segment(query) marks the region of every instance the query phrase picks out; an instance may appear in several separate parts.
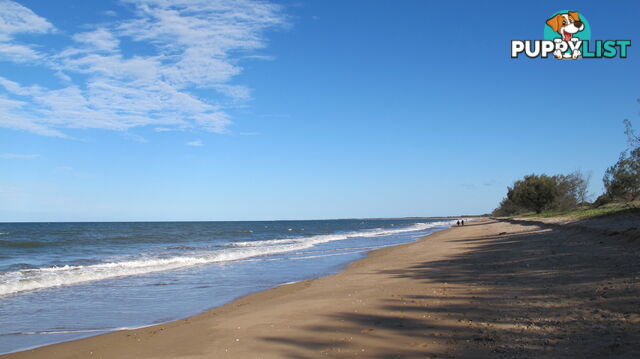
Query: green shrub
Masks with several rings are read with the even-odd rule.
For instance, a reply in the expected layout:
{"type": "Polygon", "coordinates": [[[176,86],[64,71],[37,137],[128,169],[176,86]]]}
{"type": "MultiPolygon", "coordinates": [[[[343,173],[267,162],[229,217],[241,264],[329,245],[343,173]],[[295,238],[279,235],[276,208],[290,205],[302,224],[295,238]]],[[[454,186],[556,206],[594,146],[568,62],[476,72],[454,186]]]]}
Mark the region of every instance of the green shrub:
{"type": "Polygon", "coordinates": [[[541,213],[545,209],[549,208],[550,206],[558,196],[559,189],[556,182],[553,177],[532,174],[524,177],[524,179],[515,182],[513,187],[509,188],[507,196],[514,204],[525,209],[532,210],[537,213],[541,213]]]}
{"type": "Polygon", "coordinates": [[[612,199],[616,199],[629,202],[640,198],[640,148],[636,148],[629,153],[623,152],[616,164],[608,168],[603,179],[604,184],[607,196],[612,199]]]}
{"type": "Polygon", "coordinates": [[[613,202],[613,200],[607,193],[603,193],[594,201],[593,206],[597,208],[609,203],[613,202]]]}
{"type": "Polygon", "coordinates": [[[629,149],[621,153],[619,159],[613,166],[609,167],[605,173],[603,180],[605,188],[605,193],[610,200],[620,200],[629,202],[640,198],[640,136],[635,135],[633,128],[629,120],[624,120],[625,130],[629,145],[629,149]]]}
{"type": "Polygon", "coordinates": [[[532,174],[526,176],[522,179],[514,182],[513,186],[508,187],[507,197],[503,199],[498,207],[494,210],[493,214],[497,216],[508,216],[533,211],[539,213],[550,210],[563,211],[571,210],[586,202],[588,196],[587,189],[590,178],[579,171],[567,175],[557,175],[553,176],[532,174]]]}

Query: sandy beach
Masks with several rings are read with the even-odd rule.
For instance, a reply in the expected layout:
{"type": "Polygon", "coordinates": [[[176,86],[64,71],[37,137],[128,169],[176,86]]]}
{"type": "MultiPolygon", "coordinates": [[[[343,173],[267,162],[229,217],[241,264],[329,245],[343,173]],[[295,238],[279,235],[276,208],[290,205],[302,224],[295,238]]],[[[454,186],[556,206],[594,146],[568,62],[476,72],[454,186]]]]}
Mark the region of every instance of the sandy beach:
{"type": "Polygon", "coordinates": [[[7,355],[1,358],[351,358],[452,358],[597,357],[640,358],[640,249],[637,231],[627,226],[635,220],[612,218],[613,223],[625,223],[626,228],[607,232],[599,226],[485,219],[436,233],[417,242],[371,252],[367,258],[353,263],[346,269],[332,276],[285,285],[241,298],[229,304],[194,317],[156,326],[117,332],[7,355]]]}

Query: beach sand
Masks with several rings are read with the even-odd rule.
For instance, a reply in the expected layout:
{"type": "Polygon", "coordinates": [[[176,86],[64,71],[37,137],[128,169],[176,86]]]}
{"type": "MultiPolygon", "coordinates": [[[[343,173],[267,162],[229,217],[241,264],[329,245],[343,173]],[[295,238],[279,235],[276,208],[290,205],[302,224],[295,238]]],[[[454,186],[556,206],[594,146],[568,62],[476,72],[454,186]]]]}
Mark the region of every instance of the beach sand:
{"type": "Polygon", "coordinates": [[[578,358],[640,358],[640,243],[636,232],[617,231],[610,233],[594,228],[517,220],[503,221],[485,219],[436,233],[417,242],[371,252],[367,258],[353,263],[346,269],[332,276],[286,285],[244,297],[198,316],[161,325],[112,333],[8,355],[1,358],[344,358],[483,358],[567,357],[578,358]]]}

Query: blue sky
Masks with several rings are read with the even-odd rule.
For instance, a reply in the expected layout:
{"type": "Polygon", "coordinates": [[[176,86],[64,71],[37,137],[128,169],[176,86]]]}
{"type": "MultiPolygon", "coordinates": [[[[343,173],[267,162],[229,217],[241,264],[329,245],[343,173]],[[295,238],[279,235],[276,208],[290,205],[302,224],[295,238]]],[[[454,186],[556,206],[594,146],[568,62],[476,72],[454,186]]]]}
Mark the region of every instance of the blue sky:
{"type": "Polygon", "coordinates": [[[491,212],[513,181],[528,173],[567,173],[578,169],[592,174],[591,192],[601,194],[603,174],[625,148],[622,120],[628,118],[640,128],[638,48],[640,3],[634,0],[610,2],[594,1],[481,2],[429,1],[298,1],[140,0],[90,1],[0,0],[0,221],[226,220],[425,216],[491,212]],[[632,39],[628,59],[560,61],[553,59],[510,59],[510,40],[542,38],[545,20],[556,10],[576,9],[590,21],[593,39],[632,39]]]}

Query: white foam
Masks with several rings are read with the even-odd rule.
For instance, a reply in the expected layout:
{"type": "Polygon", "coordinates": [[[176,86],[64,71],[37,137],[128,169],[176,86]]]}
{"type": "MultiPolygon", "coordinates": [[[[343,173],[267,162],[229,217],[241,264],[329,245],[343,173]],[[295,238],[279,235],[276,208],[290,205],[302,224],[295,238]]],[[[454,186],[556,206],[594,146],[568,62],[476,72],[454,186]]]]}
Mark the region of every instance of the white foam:
{"type": "Polygon", "coordinates": [[[387,235],[424,230],[436,227],[453,225],[453,221],[419,223],[408,227],[393,229],[380,229],[347,233],[283,239],[235,243],[226,249],[205,252],[189,256],[176,256],[168,258],[147,258],[132,260],[127,260],[83,266],[69,266],[28,269],[2,273],[0,280],[0,296],[21,292],[82,283],[118,277],[139,275],[188,267],[205,264],[243,260],[256,257],[303,250],[319,244],[351,238],[387,235]]]}
{"type": "Polygon", "coordinates": [[[114,331],[123,329],[119,328],[102,328],[100,329],[88,329],[64,330],[32,331],[22,332],[8,333],[0,334],[0,336],[25,335],[46,335],[65,334],[88,333],[94,333],[114,331]]]}
{"type": "Polygon", "coordinates": [[[438,221],[440,222],[420,223],[407,227],[395,229],[378,229],[355,232],[349,232],[340,234],[320,235],[309,237],[304,237],[288,239],[281,239],[258,241],[236,242],[229,245],[239,247],[246,247],[278,245],[287,244],[304,243],[313,244],[312,245],[351,238],[380,236],[396,234],[407,232],[419,231],[442,226],[450,226],[454,224],[454,221],[438,221]]]}

